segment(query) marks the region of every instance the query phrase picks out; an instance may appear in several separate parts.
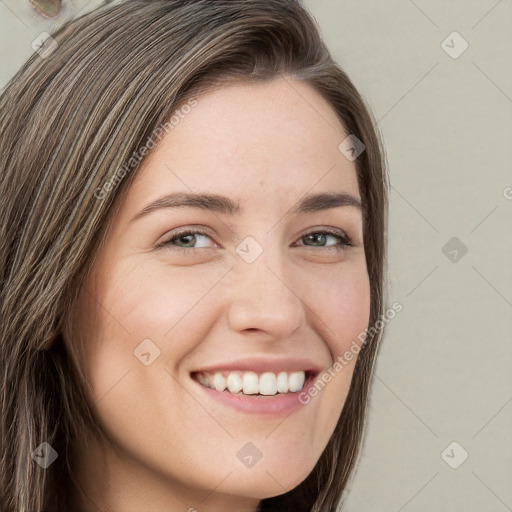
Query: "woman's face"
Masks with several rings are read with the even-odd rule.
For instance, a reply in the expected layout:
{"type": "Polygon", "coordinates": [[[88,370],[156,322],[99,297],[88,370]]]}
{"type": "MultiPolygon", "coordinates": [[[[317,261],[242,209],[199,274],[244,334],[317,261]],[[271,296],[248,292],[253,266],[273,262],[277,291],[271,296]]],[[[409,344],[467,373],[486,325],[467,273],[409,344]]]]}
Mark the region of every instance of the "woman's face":
{"type": "Polygon", "coordinates": [[[111,445],[99,447],[93,444],[79,459],[83,483],[96,503],[108,504],[118,510],[199,510],[253,510],[260,499],[282,494],[297,486],[311,472],[330,439],[345,402],[356,359],[347,362],[314,397],[303,393],[344,354],[369,323],[370,291],[363,244],[362,212],[355,201],[314,197],[320,194],[340,194],[360,200],[355,165],[337,149],[347,135],[329,104],[309,86],[297,80],[281,78],[255,85],[235,84],[204,94],[146,159],[123,200],[74,311],[75,342],[85,350],[84,372],[93,392],[94,411],[111,445]],[[233,392],[212,390],[199,382],[197,371],[207,372],[212,386],[228,384],[233,392]],[[302,373],[308,378],[299,402],[302,373]],[[247,394],[234,394],[241,383],[247,394]]]}

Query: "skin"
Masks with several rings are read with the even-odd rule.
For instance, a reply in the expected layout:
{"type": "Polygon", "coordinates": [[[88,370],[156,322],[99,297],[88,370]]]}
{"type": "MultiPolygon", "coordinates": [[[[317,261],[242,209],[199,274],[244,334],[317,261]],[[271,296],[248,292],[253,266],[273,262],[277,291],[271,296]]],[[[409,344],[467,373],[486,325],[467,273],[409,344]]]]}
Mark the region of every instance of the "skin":
{"type": "Polygon", "coordinates": [[[362,215],[358,207],[345,206],[304,214],[288,213],[305,193],[344,192],[360,199],[354,163],[342,155],[337,147],[347,135],[330,104],[305,83],[286,77],[254,85],[235,83],[199,96],[197,106],[152,150],[123,199],[73,312],[73,335],[67,334],[68,346],[80,346],[84,352],[83,369],[90,388],[94,412],[109,442],[104,445],[91,436],[87,448],[80,448],[75,459],[78,480],[89,499],[76,498],[79,510],[105,510],[118,512],[213,511],[253,512],[261,499],[285,493],[300,484],[313,469],[332,434],[347,396],[356,357],[309,403],[286,417],[271,418],[239,412],[209,399],[190,378],[189,371],[237,357],[293,354],[310,358],[326,371],[369,324],[370,290],[364,250],[362,215]],[[233,215],[188,207],[159,209],[130,221],[144,207],[166,193],[194,191],[221,194],[241,202],[242,214],[233,215]],[[236,247],[249,235],[263,247],[263,253],[249,265],[236,252],[236,247]],[[135,348],[147,337],[160,349],[160,356],[146,367],[134,355],[135,348]],[[263,456],[251,469],[243,465],[235,454],[248,442],[252,442],[263,456]],[[158,242],[167,240],[181,228],[204,227],[209,234],[176,239],[167,246],[156,248],[158,242]],[[307,231],[331,228],[346,233],[354,246],[344,247],[335,236],[306,237],[307,231]]]}

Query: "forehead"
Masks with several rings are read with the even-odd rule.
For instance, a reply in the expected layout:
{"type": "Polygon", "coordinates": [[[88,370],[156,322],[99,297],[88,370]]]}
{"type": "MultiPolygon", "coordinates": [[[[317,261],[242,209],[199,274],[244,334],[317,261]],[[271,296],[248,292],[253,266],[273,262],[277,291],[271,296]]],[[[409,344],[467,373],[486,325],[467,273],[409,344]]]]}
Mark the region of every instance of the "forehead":
{"type": "Polygon", "coordinates": [[[244,204],[251,205],[251,200],[261,207],[261,194],[268,200],[282,200],[285,196],[298,198],[312,189],[343,191],[358,195],[357,180],[354,163],[343,156],[337,148],[347,134],[331,105],[307,84],[292,78],[280,78],[254,84],[244,83],[229,84],[198,96],[196,105],[184,114],[144,162],[129,192],[130,204],[139,205],[165,192],[181,191],[216,192],[241,198],[244,204]]]}

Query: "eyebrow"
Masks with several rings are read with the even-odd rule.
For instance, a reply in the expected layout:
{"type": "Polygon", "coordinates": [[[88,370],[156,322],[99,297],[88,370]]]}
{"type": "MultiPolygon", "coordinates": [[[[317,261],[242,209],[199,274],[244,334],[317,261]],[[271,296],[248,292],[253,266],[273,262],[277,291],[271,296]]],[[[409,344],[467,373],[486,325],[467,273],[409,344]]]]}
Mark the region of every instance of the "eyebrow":
{"type": "MultiPolygon", "coordinates": [[[[151,212],[162,209],[188,207],[201,209],[229,215],[239,215],[243,212],[239,201],[235,201],[226,196],[216,194],[200,193],[173,193],[164,196],[147,205],[130,220],[132,222],[146,215],[151,212]]],[[[315,212],[333,208],[346,207],[354,207],[361,210],[362,206],[359,199],[352,195],[347,193],[320,193],[306,195],[295,205],[291,211],[292,214],[301,214],[315,212]]]]}

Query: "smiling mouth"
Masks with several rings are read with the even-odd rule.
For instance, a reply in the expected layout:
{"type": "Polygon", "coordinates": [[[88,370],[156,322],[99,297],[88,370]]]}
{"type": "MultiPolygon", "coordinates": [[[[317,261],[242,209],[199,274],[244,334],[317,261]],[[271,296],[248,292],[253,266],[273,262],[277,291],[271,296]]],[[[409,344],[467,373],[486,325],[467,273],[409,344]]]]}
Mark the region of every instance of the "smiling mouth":
{"type": "Polygon", "coordinates": [[[304,388],[305,384],[314,378],[318,372],[307,370],[301,370],[289,372],[283,371],[275,373],[273,372],[233,371],[201,372],[192,372],[190,377],[203,386],[222,393],[242,396],[244,395],[248,396],[269,397],[281,395],[289,395],[298,393],[304,388]]]}

